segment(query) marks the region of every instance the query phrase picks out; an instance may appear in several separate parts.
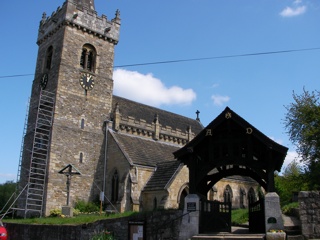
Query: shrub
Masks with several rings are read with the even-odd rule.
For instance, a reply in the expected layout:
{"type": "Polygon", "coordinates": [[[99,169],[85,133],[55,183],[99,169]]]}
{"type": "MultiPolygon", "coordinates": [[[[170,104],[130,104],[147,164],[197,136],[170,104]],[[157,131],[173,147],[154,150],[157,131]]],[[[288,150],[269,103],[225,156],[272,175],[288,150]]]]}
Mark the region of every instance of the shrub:
{"type": "Polygon", "coordinates": [[[50,210],[50,217],[60,217],[62,214],[61,209],[54,209],[50,210]]]}
{"type": "Polygon", "coordinates": [[[92,240],[114,240],[113,234],[110,232],[106,230],[104,231],[99,233],[95,235],[90,239],[92,240]]]}
{"type": "Polygon", "coordinates": [[[297,202],[293,202],[291,203],[290,203],[282,207],[282,213],[289,216],[296,216],[297,214],[297,210],[299,207],[299,203],[297,202]]]}
{"type": "Polygon", "coordinates": [[[86,202],[82,200],[80,200],[75,203],[75,209],[79,210],[82,213],[87,213],[98,212],[99,210],[99,206],[97,204],[90,202],[86,202]]]}

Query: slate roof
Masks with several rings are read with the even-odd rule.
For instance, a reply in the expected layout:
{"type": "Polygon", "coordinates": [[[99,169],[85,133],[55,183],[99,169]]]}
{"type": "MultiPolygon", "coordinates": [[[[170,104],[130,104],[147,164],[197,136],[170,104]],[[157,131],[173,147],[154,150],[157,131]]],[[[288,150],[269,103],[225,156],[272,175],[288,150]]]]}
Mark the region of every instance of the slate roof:
{"type": "Polygon", "coordinates": [[[113,137],[126,156],[129,162],[132,164],[154,167],[159,163],[166,161],[173,161],[174,159],[173,152],[178,150],[181,147],[153,140],[131,135],[115,132],[110,132],[113,137]]]}
{"type": "Polygon", "coordinates": [[[167,188],[170,184],[175,176],[176,172],[177,174],[183,165],[178,161],[170,161],[168,162],[162,162],[157,164],[157,166],[156,170],[144,188],[143,191],[152,191],[163,190],[167,188]]]}
{"type": "Polygon", "coordinates": [[[203,125],[199,121],[183,116],[154,107],[139,103],[117,96],[113,96],[113,104],[112,108],[113,110],[118,102],[120,113],[123,117],[129,117],[127,116],[133,117],[138,120],[143,119],[148,123],[152,123],[156,114],[158,114],[159,123],[163,126],[170,126],[173,130],[178,129],[185,131],[191,125],[191,131],[196,135],[203,129],[203,125]]]}

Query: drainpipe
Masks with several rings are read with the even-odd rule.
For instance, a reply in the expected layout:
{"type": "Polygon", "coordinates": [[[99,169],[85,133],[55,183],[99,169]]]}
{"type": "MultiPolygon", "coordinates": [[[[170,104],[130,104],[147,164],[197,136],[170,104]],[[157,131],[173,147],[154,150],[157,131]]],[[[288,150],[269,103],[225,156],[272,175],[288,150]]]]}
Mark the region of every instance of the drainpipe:
{"type": "Polygon", "coordinates": [[[105,144],[104,161],[104,166],[103,183],[103,189],[102,187],[103,194],[102,192],[103,196],[102,202],[103,200],[104,202],[104,197],[106,181],[106,175],[107,159],[107,145],[108,141],[107,143],[108,138],[107,140],[108,128],[109,130],[108,125],[110,121],[106,120],[105,123],[105,144]]]}

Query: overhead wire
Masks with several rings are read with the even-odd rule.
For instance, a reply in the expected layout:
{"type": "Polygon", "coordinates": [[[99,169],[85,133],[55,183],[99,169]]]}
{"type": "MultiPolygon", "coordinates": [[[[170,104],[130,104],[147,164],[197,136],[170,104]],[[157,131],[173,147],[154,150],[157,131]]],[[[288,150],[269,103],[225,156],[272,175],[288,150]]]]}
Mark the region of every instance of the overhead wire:
{"type": "MultiPolygon", "coordinates": [[[[137,63],[131,64],[117,65],[112,68],[115,68],[131,67],[138,66],[155,65],[162,64],[166,64],[183,62],[198,61],[211,60],[215,59],[236,58],[243,57],[258,56],[265,55],[280,54],[297,52],[310,51],[320,50],[320,47],[313,47],[315,48],[294,49],[286,50],[274,51],[262,52],[250,53],[242,54],[226,55],[209,57],[197,58],[183,59],[173,60],[159,61],[153,62],[137,63]]],[[[6,78],[21,77],[35,75],[33,74],[20,74],[18,75],[14,75],[0,76],[0,78],[6,78]]]]}

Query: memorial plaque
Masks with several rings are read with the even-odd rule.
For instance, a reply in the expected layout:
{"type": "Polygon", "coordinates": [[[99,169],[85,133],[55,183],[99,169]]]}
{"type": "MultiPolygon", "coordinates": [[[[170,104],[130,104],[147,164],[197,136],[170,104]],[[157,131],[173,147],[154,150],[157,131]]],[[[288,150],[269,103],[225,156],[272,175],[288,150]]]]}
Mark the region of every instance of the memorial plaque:
{"type": "Polygon", "coordinates": [[[188,202],[187,205],[187,211],[189,212],[196,211],[196,202],[188,202]]]}

